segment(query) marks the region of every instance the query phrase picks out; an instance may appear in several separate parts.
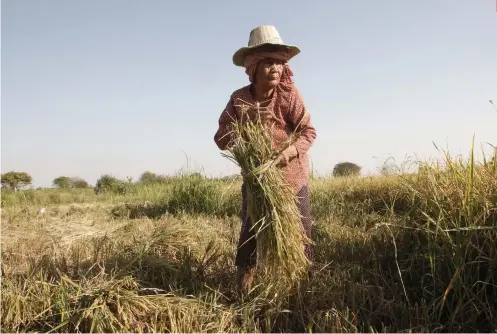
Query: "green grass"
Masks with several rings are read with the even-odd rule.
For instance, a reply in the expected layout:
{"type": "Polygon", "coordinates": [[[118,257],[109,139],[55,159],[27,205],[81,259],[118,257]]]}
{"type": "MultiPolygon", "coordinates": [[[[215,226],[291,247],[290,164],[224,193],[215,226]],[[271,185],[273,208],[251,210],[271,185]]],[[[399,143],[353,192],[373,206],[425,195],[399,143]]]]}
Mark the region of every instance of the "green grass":
{"type": "Polygon", "coordinates": [[[423,165],[418,174],[385,177],[312,180],[310,185],[315,226],[313,231],[315,263],[312,276],[305,279],[287,295],[275,300],[266,281],[260,281],[251,295],[241,300],[236,297],[234,257],[240,228],[240,181],[223,181],[183,176],[162,185],[136,185],[125,195],[107,193],[98,195],[88,190],[53,191],[45,190],[2,194],[2,308],[1,327],[3,331],[128,332],[147,331],[174,332],[409,332],[496,332],[497,326],[497,169],[494,164],[475,162],[471,156],[465,160],[446,154],[441,164],[423,165]],[[58,237],[60,226],[67,226],[67,233],[83,226],[101,234],[78,238],[58,237]],[[40,207],[47,207],[45,215],[39,213],[40,207]]]}

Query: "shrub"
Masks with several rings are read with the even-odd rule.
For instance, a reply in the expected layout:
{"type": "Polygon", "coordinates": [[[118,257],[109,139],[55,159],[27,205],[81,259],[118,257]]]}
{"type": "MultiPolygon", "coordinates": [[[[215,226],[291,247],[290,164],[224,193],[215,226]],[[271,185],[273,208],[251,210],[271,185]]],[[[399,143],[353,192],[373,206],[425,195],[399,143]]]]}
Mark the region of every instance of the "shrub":
{"type": "Polygon", "coordinates": [[[354,176],[358,176],[360,175],[361,167],[351,162],[343,162],[336,164],[333,170],[333,176],[335,177],[354,176]]]}

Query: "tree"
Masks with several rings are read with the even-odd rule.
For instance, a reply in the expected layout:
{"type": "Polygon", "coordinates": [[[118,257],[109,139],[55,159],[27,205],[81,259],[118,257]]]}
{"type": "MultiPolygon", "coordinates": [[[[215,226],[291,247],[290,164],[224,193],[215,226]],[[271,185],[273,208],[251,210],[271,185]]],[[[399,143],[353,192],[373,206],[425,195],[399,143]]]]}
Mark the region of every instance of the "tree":
{"type": "Polygon", "coordinates": [[[140,175],[139,182],[145,184],[149,184],[156,183],[160,181],[160,176],[154,173],[149,171],[145,171],[141,176],[140,175]]]}
{"type": "Polygon", "coordinates": [[[81,178],[77,177],[60,176],[53,180],[53,185],[58,188],[60,189],[75,188],[86,188],[89,186],[87,182],[81,178]]]}
{"type": "Polygon", "coordinates": [[[25,172],[17,172],[11,171],[1,175],[1,183],[2,187],[7,187],[14,190],[15,191],[26,186],[31,185],[32,181],[32,176],[25,172]]]}
{"type": "Polygon", "coordinates": [[[59,176],[53,180],[53,185],[58,188],[60,189],[71,188],[72,184],[71,183],[71,178],[67,176],[59,176]]]}
{"type": "Polygon", "coordinates": [[[131,177],[127,177],[127,181],[121,180],[108,174],[104,174],[98,179],[94,190],[97,194],[109,191],[119,194],[126,194],[131,190],[133,181],[131,177]]]}
{"type": "Polygon", "coordinates": [[[71,181],[71,186],[74,188],[78,188],[82,189],[84,188],[88,188],[89,186],[88,182],[81,178],[77,177],[72,177],[70,181],[71,181]]]}
{"type": "Polygon", "coordinates": [[[166,176],[157,174],[149,171],[144,171],[139,178],[138,182],[142,184],[164,183],[168,181],[168,177],[166,176]]]}
{"type": "Polygon", "coordinates": [[[335,177],[354,176],[358,176],[360,175],[361,167],[351,162],[343,162],[336,164],[333,170],[333,176],[335,177]]]}
{"type": "Polygon", "coordinates": [[[96,188],[100,191],[111,190],[117,187],[118,184],[122,183],[122,181],[113,176],[112,176],[108,174],[104,174],[97,180],[96,184],[96,188]]]}

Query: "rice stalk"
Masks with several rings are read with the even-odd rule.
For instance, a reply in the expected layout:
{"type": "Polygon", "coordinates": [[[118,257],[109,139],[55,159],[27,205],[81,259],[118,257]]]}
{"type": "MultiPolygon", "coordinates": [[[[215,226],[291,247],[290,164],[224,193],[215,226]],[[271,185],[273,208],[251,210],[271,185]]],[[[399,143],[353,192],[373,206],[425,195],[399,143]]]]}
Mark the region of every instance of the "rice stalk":
{"type": "Polygon", "coordinates": [[[126,274],[120,277],[103,274],[93,278],[73,279],[60,273],[58,277],[49,279],[43,271],[23,282],[11,279],[2,283],[2,330],[10,332],[28,331],[93,333],[126,332],[237,332],[232,319],[236,310],[218,305],[214,296],[209,299],[207,295],[197,298],[189,296],[181,296],[160,289],[154,294],[149,294],[150,290],[141,288],[136,279],[126,274]]]}
{"type": "MultiPolygon", "coordinates": [[[[235,163],[241,168],[246,187],[247,201],[247,213],[252,223],[257,245],[257,263],[259,268],[263,268],[267,275],[278,279],[279,282],[296,282],[305,274],[310,263],[305,253],[304,245],[311,242],[305,234],[302,227],[298,199],[290,185],[285,182],[284,171],[273,163],[278,151],[274,146],[270,130],[259,119],[251,122],[233,122],[230,134],[233,139],[233,144],[222,155],[235,163]]],[[[242,115],[246,112],[249,105],[245,104],[239,105],[242,115]]],[[[287,147],[291,141],[280,146],[287,147]]]]}

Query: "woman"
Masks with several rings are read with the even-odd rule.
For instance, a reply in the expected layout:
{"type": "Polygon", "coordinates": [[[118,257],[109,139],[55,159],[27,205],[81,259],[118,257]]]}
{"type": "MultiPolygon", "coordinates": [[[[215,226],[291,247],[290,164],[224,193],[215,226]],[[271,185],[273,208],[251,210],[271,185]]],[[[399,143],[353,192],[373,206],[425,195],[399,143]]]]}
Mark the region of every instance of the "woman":
{"type": "MultiPolygon", "coordinates": [[[[306,108],[302,97],[291,78],[293,74],[287,62],[301,51],[295,46],[285,45],[274,26],[260,26],[251,31],[249,41],[249,46],[239,49],[233,56],[234,65],[245,67],[245,72],[249,75],[250,84],[234,92],[219,119],[219,127],[213,139],[221,150],[226,150],[231,143],[230,132],[230,124],[235,121],[240,122],[253,120],[258,117],[265,123],[270,123],[273,130],[273,140],[276,145],[286,142],[293,131],[299,131],[299,136],[291,146],[281,151],[275,160],[275,164],[284,170],[285,180],[292,186],[294,193],[300,198],[300,209],[302,216],[302,223],[307,236],[311,238],[311,228],[310,203],[308,188],[308,182],[310,171],[308,155],[308,151],[313,144],[316,137],[316,132],[311,122],[309,113],[306,108]],[[248,119],[242,119],[239,110],[235,107],[241,101],[254,105],[259,102],[259,108],[253,107],[243,115],[249,115],[248,119]]],[[[246,206],[245,185],[242,185],[242,226],[235,263],[237,267],[237,279],[239,288],[245,291],[250,290],[254,276],[254,270],[256,262],[256,239],[252,238],[253,234],[251,221],[247,216],[246,206]]],[[[306,244],[306,253],[310,260],[311,254],[310,247],[306,244]]]]}

